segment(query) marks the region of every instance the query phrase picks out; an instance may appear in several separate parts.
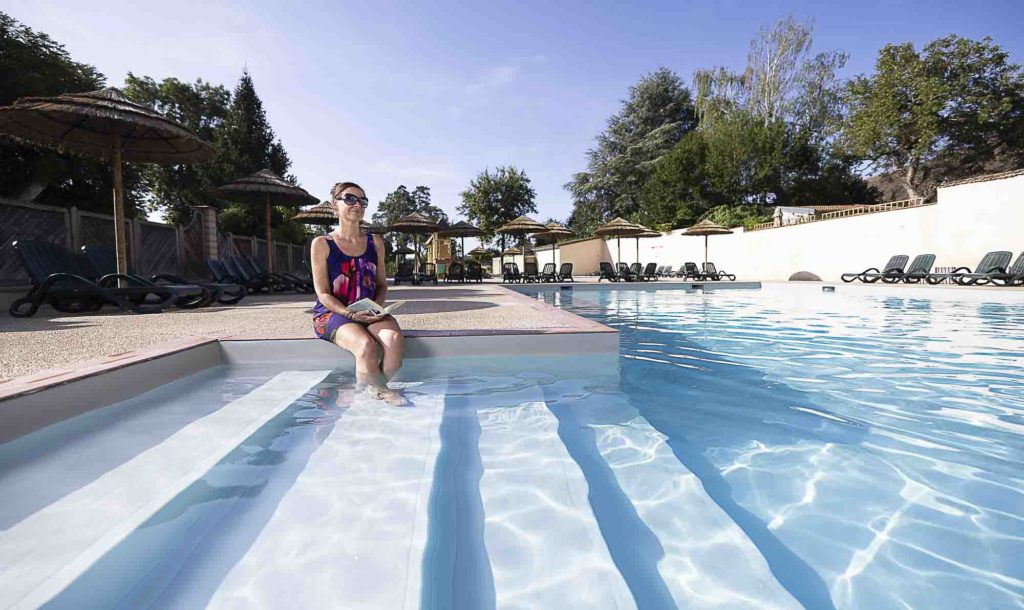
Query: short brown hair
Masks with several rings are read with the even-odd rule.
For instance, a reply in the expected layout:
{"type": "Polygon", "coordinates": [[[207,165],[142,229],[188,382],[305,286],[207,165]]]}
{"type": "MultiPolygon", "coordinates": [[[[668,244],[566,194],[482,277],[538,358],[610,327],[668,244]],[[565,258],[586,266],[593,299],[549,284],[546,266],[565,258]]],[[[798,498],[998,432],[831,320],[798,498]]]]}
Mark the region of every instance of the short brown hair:
{"type": "Polygon", "coordinates": [[[331,194],[332,200],[336,199],[347,189],[351,187],[357,188],[366,195],[365,189],[356,183],[352,182],[338,182],[331,189],[331,194]]]}

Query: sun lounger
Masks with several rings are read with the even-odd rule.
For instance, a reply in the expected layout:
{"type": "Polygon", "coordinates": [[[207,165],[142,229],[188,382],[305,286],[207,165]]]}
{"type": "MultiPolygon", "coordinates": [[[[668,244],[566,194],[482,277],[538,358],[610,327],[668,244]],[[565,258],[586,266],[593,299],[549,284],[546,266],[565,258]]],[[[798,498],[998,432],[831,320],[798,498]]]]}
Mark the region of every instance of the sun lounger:
{"type": "Polygon", "coordinates": [[[394,284],[398,285],[402,282],[408,282],[411,284],[416,284],[416,279],[413,270],[413,263],[407,262],[402,262],[397,264],[396,272],[393,279],[394,284]]]}
{"type": "Polygon", "coordinates": [[[602,279],[606,279],[610,281],[618,281],[619,277],[610,263],[606,262],[599,262],[599,272],[598,283],[602,279]]]}
{"type": "Polygon", "coordinates": [[[251,267],[259,274],[272,278],[276,281],[285,286],[287,290],[293,290],[305,293],[312,293],[314,289],[311,281],[307,281],[292,274],[284,272],[280,273],[269,273],[261,260],[250,257],[244,257],[251,267]]]}
{"type": "Polygon", "coordinates": [[[276,290],[283,291],[285,287],[273,283],[269,278],[255,275],[242,266],[238,260],[233,258],[227,258],[222,261],[225,268],[230,275],[237,278],[245,284],[250,293],[255,293],[263,291],[270,291],[271,287],[276,290]]]}
{"type": "Polygon", "coordinates": [[[880,272],[877,268],[871,268],[859,273],[847,273],[841,275],[841,281],[848,283],[858,280],[867,283],[874,283],[882,279],[898,278],[903,275],[905,267],[910,257],[906,255],[894,255],[880,272]]]}
{"type": "MultiPolygon", "coordinates": [[[[81,252],[84,259],[80,267],[88,279],[94,279],[100,287],[114,285],[121,279],[129,286],[157,286],[157,282],[135,274],[129,266],[127,274],[117,274],[117,264],[116,251],[113,247],[104,245],[88,245],[82,247],[81,252]]],[[[182,309],[193,309],[207,305],[214,300],[214,291],[198,284],[182,282],[159,284],[163,288],[173,291],[177,296],[174,302],[175,306],[182,309]]]]}
{"type": "Polygon", "coordinates": [[[1005,271],[1012,258],[1012,253],[1007,251],[995,251],[985,254],[973,272],[967,267],[959,267],[950,272],[938,274],[934,273],[927,276],[926,281],[932,285],[936,285],[946,280],[951,280],[960,285],[972,285],[981,280],[988,281],[988,275],[1005,271]]]}
{"type": "Polygon", "coordinates": [[[129,308],[139,313],[160,312],[181,295],[168,288],[159,286],[102,286],[84,277],[82,267],[72,254],[61,246],[46,242],[31,240],[19,240],[12,244],[24,269],[32,281],[32,287],[28,294],[12,302],[8,310],[12,317],[29,317],[35,314],[43,303],[47,303],[57,310],[66,313],[79,313],[99,310],[106,303],[129,308]]]}
{"type": "Polygon", "coordinates": [[[732,281],[736,281],[736,276],[724,270],[717,270],[715,264],[712,262],[705,262],[703,276],[704,274],[705,279],[710,279],[714,281],[727,280],[732,281]]]}
{"type": "Polygon", "coordinates": [[[513,262],[503,263],[502,274],[502,281],[510,283],[522,282],[523,279],[517,264],[513,262]]]}
{"type": "Polygon", "coordinates": [[[660,277],[665,277],[670,278],[674,276],[673,266],[669,265],[664,267],[659,276],[660,277]]]}
{"type": "Polygon", "coordinates": [[[991,273],[988,279],[994,284],[1005,286],[1024,285],[1024,251],[1017,258],[1011,267],[1002,271],[991,273]]]}
{"type": "Polygon", "coordinates": [[[554,263],[546,263],[542,269],[540,275],[540,279],[544,282],[554,282],[558,280],[556,272],[554,263]]]}
{"type": "Polygon", "coordinates": [[[475,261],[469,261],[467,265],[466,278],[467,281],[476,281],[477,283],[481,283],[483,278],[483,270],[479,262],[475,261]]]}
{"type": "Polygon", "coordinates": [[[523,278],[525,282],[531,283],[540,281],[540,276],[536,262],[524,262],[523,278]]]}
{"type": "Polygon", "coordinates": [[[619,279],[626,281],[638,281],[638,277],[625,262],[619,262],[617,265],[616,273],[619,279]]]}
{"type": "Polygon", "coordinates": [[[573,273],[573,263],[562,263],[559,268],[558,275],[558,280],[563,281],[574,282],[573,273]]]}
{"type": "Polygon", "coordinates": [[[437,283],[436,268],[434,263],[421,263],[419,272],[416,278],[419,283],[427,282],[432,282],[435,286],[437,283]]]}
{"type": "Polygon", "coordinates": [[[452,262],[448,267],[445,273],[444,281],[447,283],[454,282],[461,283],[465,281],[465,270],[461,262],[452,262]]]}
{"type": "Polygon", "coordinates": [[[927,277],[930,272],[936,257],[932,254],[923,254],[915,257],[905,272],[897,280],[905,283],[914,284],[918,283],[927,277]]]}
{"type": "Polygon", "coordinates": [[[676,275],[677,278],[690,279],[701,281],[705,279],[696,263],[690,262],[686,262],[676,275]]]}
{"type": "Polygon", "coordinates": [[[648,263],[645,267],[641,276],[642,279],[646,281],[657,281],[659,276],[656,271],[657,267],[655,263],[648,263]]]}

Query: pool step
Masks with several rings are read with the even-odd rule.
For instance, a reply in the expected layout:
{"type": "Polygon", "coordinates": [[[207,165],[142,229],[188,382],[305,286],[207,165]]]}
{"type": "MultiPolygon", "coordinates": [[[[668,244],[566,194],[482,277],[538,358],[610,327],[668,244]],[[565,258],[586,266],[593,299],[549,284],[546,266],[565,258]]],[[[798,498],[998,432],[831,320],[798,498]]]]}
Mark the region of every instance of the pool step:
{"type": "Polygon", "coordinates": [[[759,550],[729,516],[709,497],[697,476],[684,466],[674,454],[665,436],[644,419],[625,395],[615,392],[586,395],[577,387],[557,382],[544,387],[547,396],[559,396],[557,413],[567,427],[592,429],[594,446],[610,469],[619,488],[635,509],[636,513],[660,544],[663,554],[657,561],[657,570],[679,608],[801,608],[800,604],[777,581],[759,550]]]}
{"type": "MultiPolygon", "coordinates": [[[[209,599],[208,607],[272,607],[295,608],[334,607],[350,609],[365,608],[413,608],[419,606],[423,549],[426,543],[428,498],[439,445],[439,425],[443,409],[445,383],[437,382],[404,388],[414,406],[407,408],[392,407],[363,395],[356,398],[324,439],[239,560],[227,572],[209,599]]],[[[195,607],[187,599],[180,607],[195,607]]]]}
{"type": "Polygon", "coordinates": [[[0,607],[38,607],[54,597],[182,491],[197,480],[260,427],[295,401],[326,376],[328,371],[283,372],[259,388],[204,417],[189,423],[162,442],[107,472],[87,485],[70,493],[0,533],[0,607]]]}
{"type": "Polygon", "coordinates": [[[485,516],[484,537],[493,577],[497,608],[631,608],[636,606],[623,578],[613,562],[588,501],[588,485],[582,472],[558,436],[558,421],[545,404],[540,386],[529,384],[518,390],[479,395],[479,450],[483,468],[480,491],[485,516]]]}

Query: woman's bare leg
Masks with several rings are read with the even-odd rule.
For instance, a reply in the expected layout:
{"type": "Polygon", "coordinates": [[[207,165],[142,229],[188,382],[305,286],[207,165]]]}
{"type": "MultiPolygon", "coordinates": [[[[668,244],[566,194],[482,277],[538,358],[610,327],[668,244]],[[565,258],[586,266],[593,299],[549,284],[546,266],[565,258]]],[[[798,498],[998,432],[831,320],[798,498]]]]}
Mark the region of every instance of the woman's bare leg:
{"type": "Polygon", "coordinates": [[[404,353],[404,338],[395,318],[390,317],[366,327],[369,333],[376,339],[383,351],[383,357],[381,363],[381,369],[385,382],[390,380],[395,375],[402,365],[404,353]]]}
{"type": "Polygon", "coordinates": [[[377,340],[371,335],[363,325],[356,323],[349,323],[341,326],[335,333],[333,340],[335,344],[353,354],[356,364],[356,379],[357,385],[368,385],[376,387],[386,387],[386,381],[381,374],[379,348],[377,340]]]}

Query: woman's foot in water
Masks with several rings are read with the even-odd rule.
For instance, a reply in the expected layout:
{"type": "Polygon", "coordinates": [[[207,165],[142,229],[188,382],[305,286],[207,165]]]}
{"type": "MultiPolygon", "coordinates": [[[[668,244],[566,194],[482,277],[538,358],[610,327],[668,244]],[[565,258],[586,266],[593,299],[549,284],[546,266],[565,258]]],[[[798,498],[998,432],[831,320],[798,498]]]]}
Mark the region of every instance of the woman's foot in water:
{"type": "Polygon", "coordinates": [[[386,387],[376,386],[367,386],[367,392],[372,398],[386,402],[391,406],[400,407],[409,406],[409,402],[401,392],[386,387]]]}

